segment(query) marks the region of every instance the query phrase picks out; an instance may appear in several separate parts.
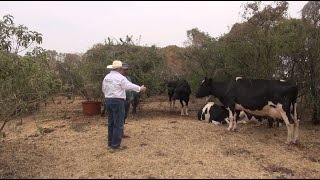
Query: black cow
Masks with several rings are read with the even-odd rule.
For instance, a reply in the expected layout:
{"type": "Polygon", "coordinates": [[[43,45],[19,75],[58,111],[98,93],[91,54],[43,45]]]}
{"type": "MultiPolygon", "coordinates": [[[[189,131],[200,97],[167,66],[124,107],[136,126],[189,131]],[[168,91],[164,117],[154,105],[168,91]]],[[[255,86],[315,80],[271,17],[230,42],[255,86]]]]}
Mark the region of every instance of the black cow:
{"type": "Polygon", "coordinates": [[[170,111],[174,111],[173,110],[175,104],[175,100],[178,99],[179,99],[182,106],[181,115],[188,115],[188,106],[189,98],[191,93],[191,89],[189,83],[185,80],[178,80],[176,81],[171,81],[167,83],[168,92],[170,104],[170,111]]]}
{"type": "Polygon", "coordinates": [[[296,104],[298,92],[298,88],[295,84],[288,82],[277,80],[247,79],[237,78],[237,80],[222,82],[215,82],[211,79],[205,78],[196,94],[197,98],[213,95],[219,99],[224,106],[228,109],[230,122],[227,130],[236,131],[235,110],[243,110],[251,114],[261,116],[268,116],[274,119],[282,119],[286,123],[288,134],[286,143],[296,143],[298,136],[299,122],[297,118],[296,104]],[[292,117],[290,109],[292,105],[293,117],[292,117]]]}

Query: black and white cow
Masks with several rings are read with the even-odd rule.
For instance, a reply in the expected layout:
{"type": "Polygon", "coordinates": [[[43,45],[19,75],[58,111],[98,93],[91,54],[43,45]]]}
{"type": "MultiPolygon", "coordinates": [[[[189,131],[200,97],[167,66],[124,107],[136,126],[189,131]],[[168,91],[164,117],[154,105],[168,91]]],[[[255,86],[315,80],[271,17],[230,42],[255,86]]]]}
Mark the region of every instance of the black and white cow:
{"type": "Polygon", "coordinates": [[[261,122],[261,121],[266,120],[268,121],[268,128],[271,128],[276,126],[277,127],[278,127],[284,122],[280,119],[274,119],[268,116],[263,116],[253,115],[248,113],[244,113],[246,114],[246,119],[251,121],[252,120],[254,119],[261,122]]]}
{"type": "Polygon", "coordinates": [[[216,125],[226,123],[226,122],[228,123],[229,122],[228,117],[229,119],[229,113],[227,109],[223,106],[220,106],[216,104],[213,102],[208,102],[202,109],[198,111],[198,120],[203,121],[207,121],[216,125]]]}
{"type": "Polygon", "coordinates": [[[236,131],[235,110],[243,110],[251,114],[261,116],[268,116],[274,119],[283,119],[286,125],[288,132],[286,143],[296,143],[298,136],[299,122],[297,118],[296,104],[298,92],[298,88],[295,84],[288,82],[277,80],[249,79],[237,78],[236,80],[221,82],[215,82],[211,79],[205,78],[202,83],[196,95],[197,98],[213,95],[219,99],[224,106],[228,109],[230,122],[227,130],[236,131]],[[292,105],[293,115],[290,109],[292,105]]]}
{"type": "MultiPolygon", "coordinates": [[[[216,125],[228,123],[226,124],[229,124],[229,111],[223,106],[215,104],[217,103],[212,102],[208,102],[201,110],[199,110],[197,115],[199,120],[203,121],[203,120],[207,121],[216,125]]],[[[244,119],[246,114],[242,111],[240,111],[236,110],[236,120],[242,120],[244,119]]],[[[242,121],[241,121],[243,123],[247,123],[242,121]]]]}
{"type": "Polygon", "coordinates": [[[189,83],[185,80],[179,80],[175,81],[171,81],[167,83],[168,92],[170,104],[170,111],[173,111],[175,104],[175,100],[178,99],[179,99],[182,106],[181,115],[188,115],[188,106],[189,98],[191,93],[191,89],[189,83]]]}

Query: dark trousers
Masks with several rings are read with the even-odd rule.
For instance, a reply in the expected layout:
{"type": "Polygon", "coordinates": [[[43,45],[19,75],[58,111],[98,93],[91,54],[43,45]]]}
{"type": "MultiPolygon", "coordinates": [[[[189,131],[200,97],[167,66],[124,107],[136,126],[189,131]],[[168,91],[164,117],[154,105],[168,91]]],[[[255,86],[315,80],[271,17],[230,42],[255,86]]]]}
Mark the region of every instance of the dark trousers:
{"type": "Polygon", "coordinates": [[[128,116],[128,114],[130,106],[130,101],[126,100],[125,101],[125,110],[124,123],[125,125],[125,121],[128,116]]]}
{"type": "Polygon", "coordinates": [[[125,113],[124,100],[115,98],[107,98],[109,99],[105,99],[105,106],[108,113],[108,145],[114,148],[116,148],[120,146],[122,138],[123,133],[123,129],[124,119],[125,113]]]}

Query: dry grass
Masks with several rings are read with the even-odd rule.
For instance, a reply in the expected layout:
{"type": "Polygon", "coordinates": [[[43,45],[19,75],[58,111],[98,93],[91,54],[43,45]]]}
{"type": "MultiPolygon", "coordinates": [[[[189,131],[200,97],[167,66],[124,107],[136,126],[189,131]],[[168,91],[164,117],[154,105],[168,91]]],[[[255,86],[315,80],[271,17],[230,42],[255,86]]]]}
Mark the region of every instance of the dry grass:
{"type": "Polygon", "coordinates": [[[180,115],[180,104],[176,102],[176,112],[169,112],[169,105],[166,97],[156,97],[145,102],[143,107],[136,115],[130,114],[125,127],[126,133],[132,137],[123,140],[123,144],[127,145],[128,149],[111,154],[106,147],[106,137],[107,133],[106,118],[98,116],[88,117],[82,115],[81,99],[77,99],[73,102],[61,97],[61,104],[50,104],[35,115],[24,118],[20,126],[20,119],[10,122],[5,129],[6,138],[0,138],[0,178],[278,178],[320,178],[320,152],[319,127],[315,127],[309,122],[302,120],[300,128],[300,143],[296,145],[285,145],[286,135],[286,127],[267,129],[267,123],[249,124],[239,124],[237,132],[226,132],[226,126],[218,126],[197,120],[196,111],[205,103],[201,100],[192,99],[190,103],[190,113],[188,117],[180,115]]]}

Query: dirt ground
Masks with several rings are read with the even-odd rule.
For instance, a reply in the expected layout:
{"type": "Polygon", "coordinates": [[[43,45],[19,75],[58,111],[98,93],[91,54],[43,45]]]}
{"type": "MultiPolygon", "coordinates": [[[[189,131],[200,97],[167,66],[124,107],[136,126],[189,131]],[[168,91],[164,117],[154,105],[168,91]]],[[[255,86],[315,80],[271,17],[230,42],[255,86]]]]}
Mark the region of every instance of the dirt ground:
{"type": "Polygon", "coordinates": [[[52,103],[44,107],[34,115],[10,121],[4,129],[5,137],[0,138],[0,178],[122,178],[142,178],[146,179],[165,178],[280,178],[320,178],[320,151],[319,126],[313,126],[311,122],[301,119],[299,141],[298,145],[285,145],[287,131],[285,126],[268,129],[267,122],[244,124],[239,124],[237,133],[226,131],[227,125],[218,126],[197,120],[196,113],[204,103],[203,99],[191,99],[189,110],[189,116],[180,116],[180,105],[177,100],[175,112],[170,112],[166,96],[145,99],[141,108],[137,110],[137,114],[130,114],[124,129],[131,137],[123,140],[123,144],[129,147],[125,150],[113,153],[106,148],[106,140],[107,134],[106,117],[95,116],[89,117],[82,114],[81,98],[77,98],[73,101],[63,97],[59,97],[55,99],[56,104],[52,103]]]}

